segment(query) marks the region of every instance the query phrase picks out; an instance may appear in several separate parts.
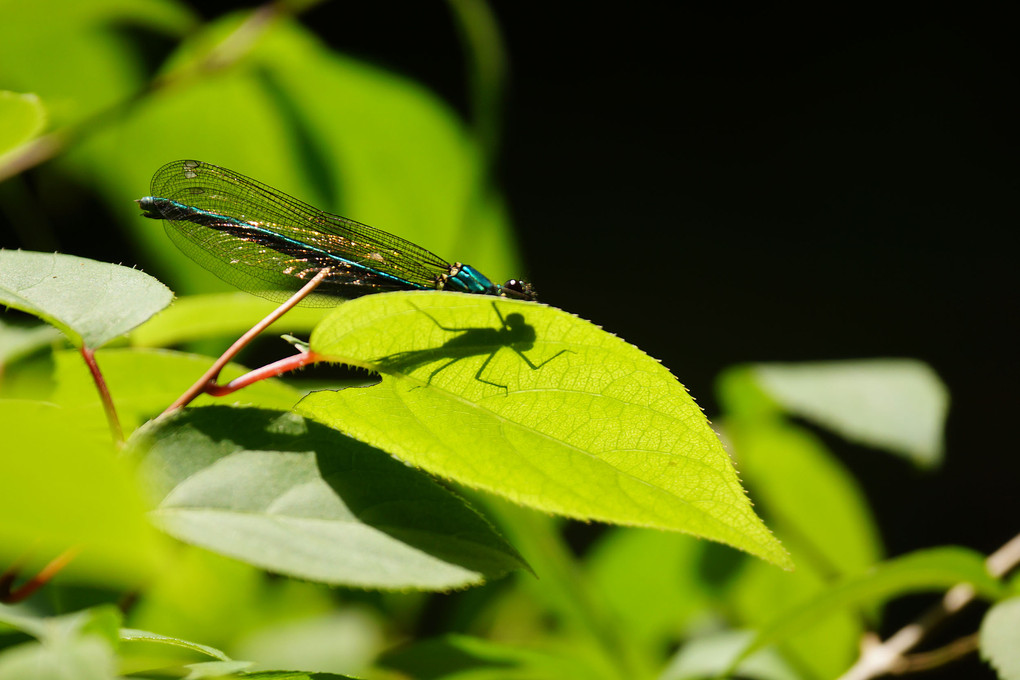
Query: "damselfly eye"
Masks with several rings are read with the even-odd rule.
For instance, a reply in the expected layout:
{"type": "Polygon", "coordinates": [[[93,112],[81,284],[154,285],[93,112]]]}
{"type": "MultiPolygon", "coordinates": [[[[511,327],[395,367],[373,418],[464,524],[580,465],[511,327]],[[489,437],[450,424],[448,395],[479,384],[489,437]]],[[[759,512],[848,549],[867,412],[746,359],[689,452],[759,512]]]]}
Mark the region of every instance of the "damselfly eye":
{"type": "Polygon", "coordinates": [[[514,297],[529,300],[536,300],[537,296],[532,285],[525,281],[517,279],[510,279],[503,284],[502,289],[510,297],[514,297]]]}

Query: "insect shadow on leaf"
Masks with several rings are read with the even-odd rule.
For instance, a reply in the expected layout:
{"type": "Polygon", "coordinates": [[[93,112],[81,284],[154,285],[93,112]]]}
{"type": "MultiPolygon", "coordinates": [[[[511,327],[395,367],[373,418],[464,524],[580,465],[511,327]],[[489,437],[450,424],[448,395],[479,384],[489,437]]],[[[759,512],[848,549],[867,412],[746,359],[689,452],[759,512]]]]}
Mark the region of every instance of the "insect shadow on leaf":
{"type": "Polygon", "coordinates": [[[536,364],[524,353],[534,348],[538,336],[534,327],[526,322],[522,314],[514,312],[504,316],[494,300],[492,305],[500,322],[500,327],[450,327],[442,324],[430,314],[412,303],[412,307],[427,317],[441,330],[460,334],[434,348],[402,352],[380,358],[377,363],[382,371],[407,371],[432,362],[446,360],[430,373],[426,383],[430,384],[437,374],[457,362],[468,357],[487,355],[475,375],[475,380],[499,388],[508,394],[508,386],[484,378],[483,374],[500,349],[507,348],[516,353],[531,370],[538,370],[561,355],[572,350],[564,349],[536,364]]]}

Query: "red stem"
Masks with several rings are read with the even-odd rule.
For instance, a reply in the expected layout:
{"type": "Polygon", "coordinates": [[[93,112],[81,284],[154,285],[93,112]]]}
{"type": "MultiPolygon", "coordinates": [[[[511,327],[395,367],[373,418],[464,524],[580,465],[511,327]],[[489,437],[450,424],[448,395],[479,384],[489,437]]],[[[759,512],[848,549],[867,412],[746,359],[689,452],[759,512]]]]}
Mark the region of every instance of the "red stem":
{"type": "Polygon", "coordinates": [[[221,371],[232,359],[238,353],[266,328],[295,306],[316,288],[329,273],[329,268],[321,270],[297,292],[239,338],[210,368],[206,373],[172,404],[163,413],[169,413],[185,406],[202,393],[207,393],[216,388],[216,381],[221,371]]]}
{"type": "Polygon", "coordinates": [[[108,387],[95,359],[95,351],[83,345],[80,351],[89,369],[103,405],[114,442],[118,446],[123,445],[123,432],[108,387]]]}
{"type": "Polygon", "coordinates": [[[208,394],[215,397],[225,396],[261,380],[276,377],[290,371],[296,370],[324,358],[313,352],[303,352],[296,355],[282,359],[249,372],[242,376],[231,381],[225,385],[219,385],[214,382],[207,384],[204,391],[208,394]]]}

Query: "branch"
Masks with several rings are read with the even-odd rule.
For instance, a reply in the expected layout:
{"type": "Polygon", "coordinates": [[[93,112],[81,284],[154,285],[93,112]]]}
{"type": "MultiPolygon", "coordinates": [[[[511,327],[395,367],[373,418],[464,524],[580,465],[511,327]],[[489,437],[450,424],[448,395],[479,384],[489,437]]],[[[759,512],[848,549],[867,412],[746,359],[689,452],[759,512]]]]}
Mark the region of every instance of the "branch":
{"type": "MultiPolygon", "coordinates": [[[[908,657],[907,652],[915,647],[937,626],[960,611],[975,598],[974,590],[967,584],[958,584],[945,593],[941,602],[883,642],[876,644],[865,644],[860,659],[838,680],[866,680],[890,673],[903,672],[911,666],[913,657],[908,657]]],[[[1020,563],[1020,535],[1017,535],[986,559],[985,563],[990,575],[1001,578],[1020,563]]],[[[942,662],[955,657],[945,654],[942,662]]]]}

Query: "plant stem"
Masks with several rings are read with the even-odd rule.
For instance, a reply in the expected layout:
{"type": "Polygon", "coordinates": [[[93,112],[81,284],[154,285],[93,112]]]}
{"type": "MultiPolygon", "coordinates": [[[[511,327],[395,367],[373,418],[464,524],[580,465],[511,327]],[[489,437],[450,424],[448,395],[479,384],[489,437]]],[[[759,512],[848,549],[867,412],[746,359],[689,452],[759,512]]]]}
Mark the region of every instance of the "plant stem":
{"type": "MultiPolygon", "coordinates": [[[[889,673],[909,662],[907,652],[914,647],[939,624],[960,611],[974,599],[975,594],[973,588],[967,584],[958,584],[948,591],[937,605],[923,614],[914,622],[906,626],[881,643],[866,645],[858,661],[838,680],[865,680],[889,673]]],[[[1020,563],[1020,533],[986,559],[985,563],[991,575],[1001,578],[1020,563]]]]}
{"type": "MultiPolygon", "coordinates": [[[[217,389],[215,382],[223,368],[246,346],[265,329],[311,293],[329,273],[329,268],[324,268],[298,291],[233,343],[210,368],[206,373],[172,404],[165,410],[164,415],[185,406],[201,394],[217,389]]],[[[306,361],[292,368],[297,368],[310,362],[306,361]]],[[[306,353],[310,357],[315,357],[313,353],[306,353]]],[[[294,356],[288,361],[294,361],[294,356]]]]}
{"type": "Polygon", "coordinates": [[[114,442],[119,448],[124,442],[123,431],[107,385],[95,359],[95,351],[83,345],[80,351],[96,385],[101,401],[103,405],[114,442]]]}
{"type": "Polygon", "coordinates": [[[20,567],[14,566],[0,577],[0,602],[8,604],[22,602],[51,580],[75,558],[80,551],[80,547],[75,546],[66,550],[41,569],[37,574],[17,588],[11,589],[20,567]]]}

